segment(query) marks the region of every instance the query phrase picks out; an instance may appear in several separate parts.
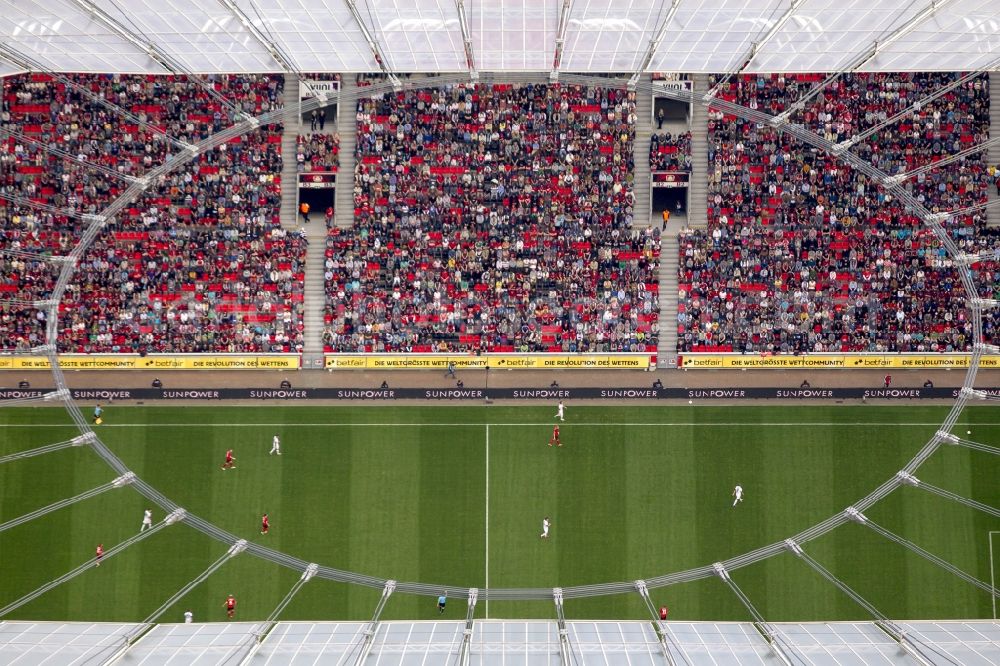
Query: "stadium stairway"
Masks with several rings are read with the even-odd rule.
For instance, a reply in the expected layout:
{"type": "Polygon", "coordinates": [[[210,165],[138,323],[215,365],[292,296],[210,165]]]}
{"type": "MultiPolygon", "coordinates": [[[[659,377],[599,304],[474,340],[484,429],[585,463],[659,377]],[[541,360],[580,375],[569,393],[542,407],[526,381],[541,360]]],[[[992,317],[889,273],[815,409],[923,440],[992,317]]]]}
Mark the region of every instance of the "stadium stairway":
{"type": "Polygon", "coordinates": [[[701,229],[707,228],[708,179],[708,114],[707,109],[700,99],[709,89],[709,75],[700,74],[693,76],[693,88],[694,98],[691,110],[692,170],[689,194],[689,209],[687,219],[687,225],[692,228],[701,229]]]}
{"type": "Polygon", "coordinates": [[[310,367],[318,354],[321,363],[323,350],[322,335],[324,326],[325,294],[325,285],[324,272],[326,240],[326,228],[321,216],[316,216],[305,228],[308,239],[305,268],[304,291],[304,338],[303,359],[305,367],[310,367]]]}
{"type": "Polygon", "coordinates": [[[676,368],[677,344],[677,333],[679,246],[678,235],[687,220],[682,216],[671,216],[666,229],[661,236],[658,288],[660,310],[659,315],[659,334],[657,352],[657,366],[663,368],[676,368]]]}
{"type": "MultiPolygon", "coordinates": [[[[335,196],[335,224],[342,228],[348,228],[353,224],[354,201],[354,179],[356,155],[356,106],[350,102],[338,104],[336,127],[340,137],[339,152],[339,163],[335,196]]],[[[344,74],[341,83],[341,92],[352,91],[356,86],[355,76],[351,74],[344,74]]]]}
{"type": "MultiPolygon", "coordinates": [[[[298,120],[284,123],[282,137],[282,171],[281,175],[282,193],[282,201],[280,209],[280,218],[282,226],[287,229],[295,229],[297,222],[297,207],[298,203],[297,188],[297,173],[296,156],[297,138],[300,128],[300,124],[298,120]]],[[[284,89],[283,102],[286,109],[298,104],[299,77],[293,73],[286,73],[284,79],[284,89]]]]}
{"type": "MultiPolygon", "coordinates": [[[[633,226],[637,228],[644,228],[650,225],[651,221],[650,181],[649,158],[650,137],[653,131],[652,122],[653,105],[652,94],[644,91],[636,91],[636,117],[634,149],[634,177],[633,192],[634,196],[633,217],[633,226]]],[[[648,84],[649,75],[643,75],[648,84]]]]}
{"type": "MultiPolygon", "coordinates": [[[[991,140],[1000,136],[1000,72],[992,70],[989,74],[990,104],[990,116],[991,120],[990,135],[991,140]]],[[[987,210],[987,227],[1000,227],[1000,198],[994,181],[988,188],[988,202],[992,205],[987,210]]],[[[1000,167],[1000,145],[994,144],[988,149],[987,160],[989,165],[1000,167]]]]}

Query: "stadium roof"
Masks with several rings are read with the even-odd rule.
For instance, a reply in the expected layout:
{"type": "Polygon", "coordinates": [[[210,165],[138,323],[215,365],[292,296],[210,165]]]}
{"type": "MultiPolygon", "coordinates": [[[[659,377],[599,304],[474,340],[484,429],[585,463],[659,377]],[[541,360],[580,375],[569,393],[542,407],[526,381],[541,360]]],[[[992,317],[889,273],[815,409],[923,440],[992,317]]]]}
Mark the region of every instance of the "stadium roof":
{"type": "MultiPolygon", "coordinates": [[[[780,663],[775,650],[752,623],[662,622],[663,642],[651,622],[566,622],[565,647],[560,649],[562,635],[556,622],[543,620],[521,621],[476,620],[467,635],[465,622],[383,622],[374,626],[361,622],[280,622],[259,642],[261,625],[244,623],[159,624],[130,646],[123,641],[127,630],[138,625],[67,623],[0,622],[0,662],[20,666],[43,664],[85,665],[120,658],[118,663],[151,666],[174,664],[201,666],[243,663],[264,666],[362,663],[383,666],[466,663],[475,666],[560,666],[566,658],[581,666],[667,666],[671,664],[714,664],[718,666],[767,666],[780,663]]],[[[922,663],[944,666],[990,666],[1000,660],[1000,624],[992,620],[901,623],[910,639],[905,649],[871,622],[776,624],[781,653],[793,663],[820,666],[918,666],[922,663]]]]}
{"type": "Polygon", "coordinates": [[[639,71],[730,72],[746,64],[746,71],[937,70],[977,70],[995,66],[1000,53],[1000,1],[987,0],[209,0],[0,0],[0,75],[28,69],[93,72],[333,72],[376,71],[409,72],[506,71],[634,72],[639,71]]]}

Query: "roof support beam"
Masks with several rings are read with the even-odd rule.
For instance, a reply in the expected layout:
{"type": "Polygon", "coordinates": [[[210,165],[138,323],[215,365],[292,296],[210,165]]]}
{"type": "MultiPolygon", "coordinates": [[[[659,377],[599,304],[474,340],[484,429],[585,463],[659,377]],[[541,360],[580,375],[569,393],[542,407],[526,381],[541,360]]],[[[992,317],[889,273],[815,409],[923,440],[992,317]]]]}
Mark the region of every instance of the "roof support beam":
{"type": "Polygon", "coordinates": [[[93,19],[138,48],[167,71],[174,74],[182,74],[201,86],[210,96],[228,110],[231,119],[236,120],[239,111],[234,104],[218,93],[212,85],[191,71],[175,58],[164,51],[154,43],[146,38],[135,33],[90,0],[71,0],[77,6],[93,19]]]}
{"type": "Polygon", "coordinates": [[[892,43],[909,33],[933,16],[937,11],[954,0],[931,0],[930,5],[884,39],[880,41],[876,40],[867,51],[853,56],[851,60],[839,67],[838,71],[833,72],[817,85],[812,87],[808,92],[797,100],[786,110],[776,116],[772,124],[776,125],[788,120],[792,114],[804,109],[806,104],[813,99],[840,77],[842,73],[858,71],[892,43]]]}
{"type": "Polygon", "coordinates": [[[351,13],[352,16],[359,27],[372,53],[374,60],[382,72],[389,80],[395,89],[400,89],[402,85],[399,79],[390,69],[375,36],[371,32],[357,8],[356,0],[344,0],[351,13]]]}
{"type": "Polygon", "coordinates": [[[555,43],[555,48],[552,69],[550,72],[550,81],[554,82],[558,81],[565,44],[565,37],[568,30],[568,22],[572,7],[573,0],[562,0],[560,8],[560,13],[558,22],[555,43]]]}
{"type": "Polygon", "coordinates": [[[469,666],[470,662],[470,647],[474,624],[474,617],[478,596],[478,588],[470,588],[468,594],[466,624],[463,634],[463,638],[457,662],[457,666],[469,666]]]}
{"type": "Polygon", "coordinates": [[[313,90],[288,54],[272,39],[259,28],[233,0],[218,0],[222,5],[237,19],[247,32],[259,43],[286,74],[295,74],[311,93],[322,101],[326,100],[326,92],[313,90]]]}
{"type": "Polygon", "coordinates": [[[396,580],[387,580],[383,588],[383,591],[370,622],[366,626],[362,633],[361,643],[358,647],[358,653],[353,666],[359,666],[365,663],[373,645],[375,635],[379,627],[380,617],[389,599],[396,587],[396,580]]]}
{"type": "Polygon", "coordinates": [[[559,641],[560,658],[562,666],[573,666],[575,662],[569,640],[563,605],[564,600],[562,588],[553,588],[553,599],[555,604],[557,616],[557,622],[559,641]]]}
{"type": "Polygon", "coordinates": [[[469,71],[471,80],[474,82],[478,80],[479,76],[476,66],[470,28],[469,27],[468,17],[465,6],[465,0],[455,0],[462,36],[466,61],[466,65],[469,71]]]}
{"type": "Polygon", "coordinates": [[[640,77],[650,65],[666,32],[667,27],[670,23],[675,15],[680,4],[680,0],[672,0],[670,8],[666,16],[656,30],[655,34],[650,40],[648,47],[642,62],[630,79],[627,86],[631,89],[634,89],[640,77]]]}
{"type": "Polygon", "coordinates": [[[782,15],[768,30],[759,40],[751,44],[750,48],[739,63],[736,69],[730,72],[705,95],[706,100],[715,97],[720,86],[728,81],[733,75],[737,75],[743,71],[760,51],[781,29],[788,20],[793,16],[796,11],[806,0],[790,0],[788,8],[782,15]]]}
{"type": "Polygon", "coordinates": [[[751,601],[737,584],[731,578],[728,571],[722,563],[716,563],[712,565],[717,576],[728,586],[754,619],[754,626],[767,642],[773,653],[781,663],[787,666],[792,666],[792,662],[788,648],[781,645],[781,637],[777,630],[764,619],[751,601]]]}
{"type": "Polygon", "coordinates": [[[645,603],[653,618],[653,626],[658,638],[661,647],[661,651],[666,661],[667,666],[676,666],[676,662],[668,646],[668,642],[672,642],[666,629],[666,623],[657,612],[655,605],[651,599],[648,592],[648,588],[644,580],[636,580],[634,583],[636,590],[640,595],[645,603]]]}
{"type": "Polygon", "coordinates": [[[838,578],[802,549],[800,544],[792,539],[785,539],[785,547],[823,577],[863,608],[873,617],[875,625],[882,631],[898,643],[903,651],[921,666],[934,666],[922,654],[920,650],[921,646],[919,642],[906,633],[903,629],[890,620],[868,601],[838,578]]]}
{"type": "Polygon", "coordinates": [[[881,53],[892,44],[911,32],[931,18],[941,9],[954,0],[931,0],[929,5],[881,41],[876,40],[871,49],[860,62],[852,65],[851,71],[858,71],[881,53]]]}

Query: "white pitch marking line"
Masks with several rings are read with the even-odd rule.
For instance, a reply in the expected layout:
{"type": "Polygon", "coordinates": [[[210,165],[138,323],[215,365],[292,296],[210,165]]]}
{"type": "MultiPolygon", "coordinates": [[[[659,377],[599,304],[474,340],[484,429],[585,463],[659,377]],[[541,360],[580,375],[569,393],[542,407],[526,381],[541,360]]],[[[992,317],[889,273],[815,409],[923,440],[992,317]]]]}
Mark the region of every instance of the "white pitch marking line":
{"type": "MultiPolygon", "coordinates": [[[[1000,534],[1000,531],[990,531],[988,534],[990,563],[991,585],[995,590],[996,588],[994,566],[993,535],[996,534],[1000,534]]],[[[991,595],[992,599],[993,620],[997,620],[997,603],[995,595],[991,595]]]]}
{"type": "MultiPolygon", "coordinates": [[[[142,422],[144,423],[105,423],[95,428],[96,431],[106,428],[152,427],[225,427],[229,428],[242,427],[256,428],[263,427],[480,427],[489,425],[499,427],[551,426],[551,422],[527,423],[431,423],[427,422],[411,423],[392,423],[388,422],[368,423],[337,422],[319,423],[255,423],[251,422],[229,423],[180,423],[176,422],[160,423],[142,422]]],[[[941,426],[941,421],[928,422],[756,422],[659,422],[637,423],[603,422],[582,423],[574,422],[574,426],[615,427],[648,426],[732,427],[737,426],[813,427],[860,427],[881,426],[904,427],[908,426],[923,427],[941,426]]],[[[0,428],[76,428],[75,424],[0,424],[0,428]]],[[[984,422],[976,425],[985,426],[1000,426],[1000,422],[984,422]]]]}
{"type": "MultiPolygon", "coordinates": [[[[489,432],[490,424],[486,424],[485,451],[485,588],[489,590],[489,483],[490,479],[489,466],[489,432]]],[[[485,601],[485,617],[489,620],[489,601],[487,597],[485,601]]]]}

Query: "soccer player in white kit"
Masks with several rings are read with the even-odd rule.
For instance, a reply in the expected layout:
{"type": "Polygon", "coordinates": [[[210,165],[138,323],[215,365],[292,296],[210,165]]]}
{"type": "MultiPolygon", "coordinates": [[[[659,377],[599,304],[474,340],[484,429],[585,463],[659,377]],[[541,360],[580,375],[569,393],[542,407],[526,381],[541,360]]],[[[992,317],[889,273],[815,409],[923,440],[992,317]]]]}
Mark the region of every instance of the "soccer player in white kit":
{"type": "Polygon", "coordinates": [[[558,404],[556,417],[561,421],[564,421],[564,405],[561,400],[558,404]]]}
{"type": "Polygon", "coordinates": [[[735,507],[737,504],[743,501],[743,489],[741,485],[736,485],[734,489],[732,494],[734,498],[733,506],[735,507]]]}
{"type": "Polygon", "coordinates": [[[272,447],[270,451],[269,455],[278,454],[276,455],[281,455],[280,446],[280,440],[279,435],[275,434],[272,441],[272,447]]]}
{"type": "Polygon", "coordinates": [[[187,625],[187,623],[192,623],[193,621],[193,614],[190,610],[186,610],[184,614],[184,621],[187,625]]]}
{"type": "Polygon", "coordinates": [[[142,522],[140,533],[147,529],[151,529],[152,525],[152,513],[150,509],[146,509],[144,512],[144,516],[142,522]]]}
{"type": "Polygon", "coordinates": [[[549,531],[551,524],[550,518],[546,516],[542,522],[542,532],[539,538],[549,538],[549,531]]]}

